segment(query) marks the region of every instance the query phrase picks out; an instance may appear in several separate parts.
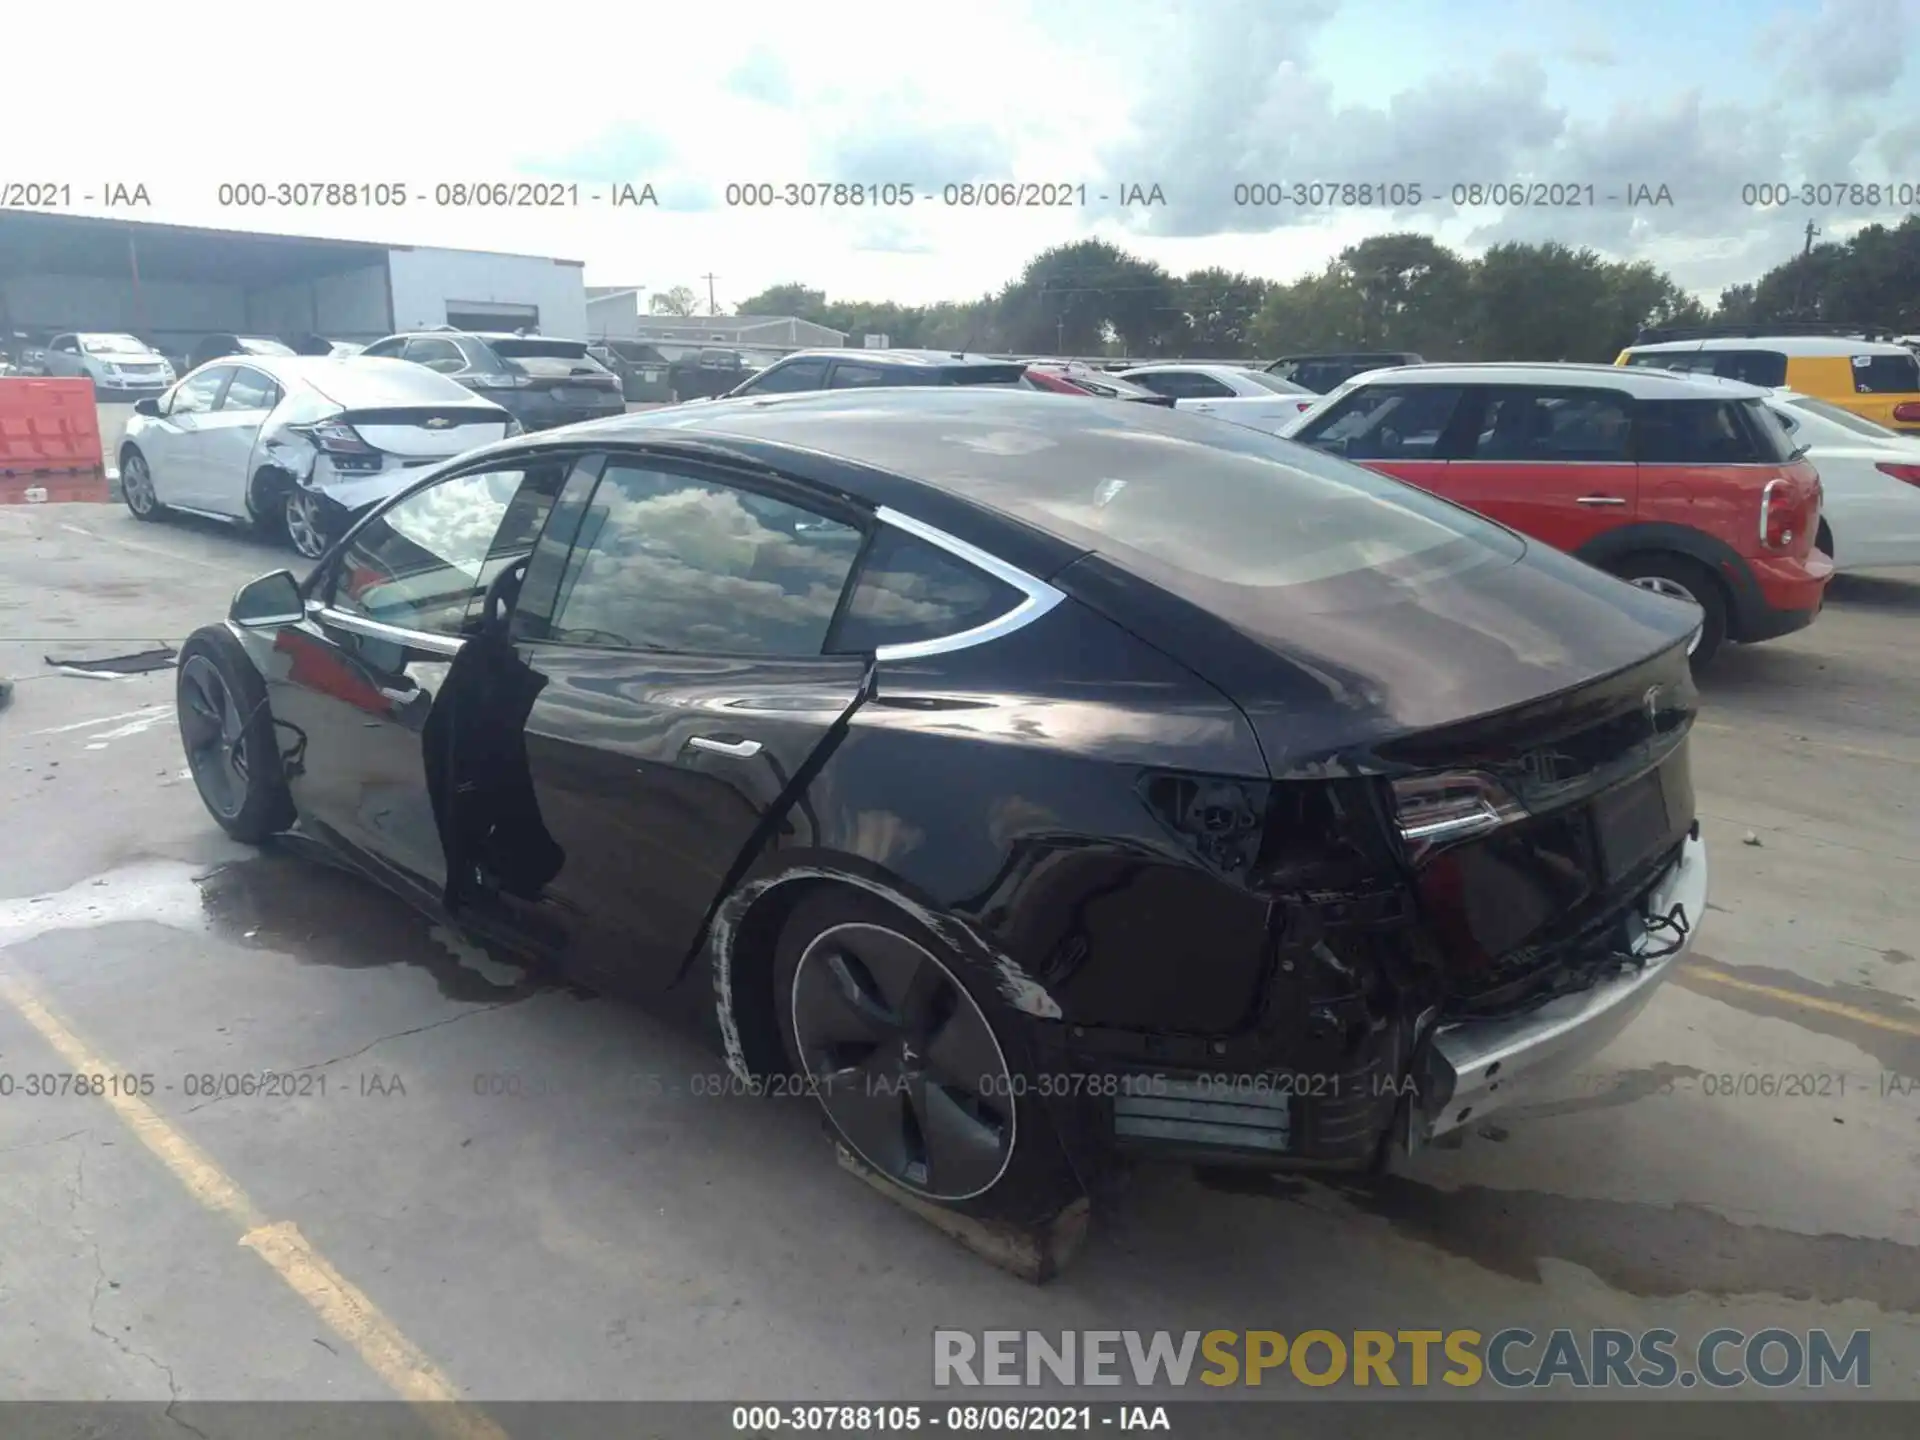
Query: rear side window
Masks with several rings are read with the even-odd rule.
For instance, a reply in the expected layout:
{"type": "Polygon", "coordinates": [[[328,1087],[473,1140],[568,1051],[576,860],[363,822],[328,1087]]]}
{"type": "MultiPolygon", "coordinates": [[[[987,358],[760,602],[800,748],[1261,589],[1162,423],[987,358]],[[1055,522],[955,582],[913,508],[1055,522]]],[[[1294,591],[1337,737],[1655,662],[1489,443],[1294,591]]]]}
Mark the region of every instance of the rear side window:
{"type": "Polygon", "coordinates": [[[578,529],[548,638],[565,643],[672,652],[796,657],[820,655],[862,539],[860,530],[770,496],[652,463],[610,460],[578,529]]]}
{"type": "Polygon", "coordinates": [[[748,384],[748,392],[755,394],[800,392],[824,388],[827,362],[823,359],[809,358],[797,360],[769,369],[748,384]]]}
{"type": "Polygon", "coordinates": [[[1713,465],[1740,464],[1780,464],[1792,459],[1796,447],[1784,427],[1767,410],[1762,401],[1648,400],[1639,405],[1635,431],[1635,454],[1639,463],[1713,465]]]}
{"type": "Polygon", "coordinates": [[[1295,438],[1351,460],[1402,460],[1434,458],[1438,453],[1441,439],[1464,391],[1460,386],[1423,384],[1406,386],[1380,385],[1361,387],[1336,403],[1295,438]]]}
{"type": "Polygon", "coordinates": [[[835,367],[831,383],[833,388],[873,387],[911,383],[897,369],[893,371],[877,366],[841,362],[835,367]]]}
{"type": "Polygon", "coordinates": [[[889,525],[877,529],[829,648],[838,653],[864,653],[881,647],[920,643],[956,635],[994,621],[1017,607],[1025,597],[1022,592],[943,550],[889,525]]]}
{"type": "Polygon", "coordinates": [[[1911,354],[1897,355],[1852,356],[1851,369],[1856,394],[1887,394],[1920,393],[1920,360],[1911,354]]]}
{"type": "Polygon", "coordinates": [[[1701,358],[1709,363],[1699,367],[1717,376],[1733,379],[1765,388],[1775,388],[1787,384],[1787,358],[1784,353],[1764,350],[1740,351],[1723,351],[1701,352],[1701,358]]]}
{"type": "Polygon", "coordinates": [[[1550,463],[1629,461],[1630,410],[1626,397],[1607,390],[1547,390],[1514,388],[1491,391],[1470,456],[1477,460],[1550,463]]]}

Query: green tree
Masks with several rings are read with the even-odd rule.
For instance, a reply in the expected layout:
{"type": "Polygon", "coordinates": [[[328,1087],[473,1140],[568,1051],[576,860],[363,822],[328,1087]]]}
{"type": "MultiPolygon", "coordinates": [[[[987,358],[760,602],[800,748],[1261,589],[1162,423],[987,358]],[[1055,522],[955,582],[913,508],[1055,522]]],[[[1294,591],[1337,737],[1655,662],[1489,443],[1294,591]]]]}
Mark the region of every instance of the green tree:
{"type": "Polygon", "coordinates": [[[817,323],[828,323],[822,318],[827,308],[827,299],[824,291],[816,290],[796,282],[773,286],[740,302],[735,311],[741,315],[797,318],[817,323]]]}
{"type": "Polygon", "coordinates": [[[1219,268],[1210,268],[1191,272],[1178,283],[1177,298],[1185,319],[1186,353],[1211,358],[1245,358],[1254,355],[1253,328],[1272,286],[1266,280],[1219,268]]]}
{"type": "Polygon", "coordinates": [[[692,316],[700,313],[698,297],[690,287],[678,284],[667,291],[654,293],[649,299],[649,312],[656,315],[692,316]]]}

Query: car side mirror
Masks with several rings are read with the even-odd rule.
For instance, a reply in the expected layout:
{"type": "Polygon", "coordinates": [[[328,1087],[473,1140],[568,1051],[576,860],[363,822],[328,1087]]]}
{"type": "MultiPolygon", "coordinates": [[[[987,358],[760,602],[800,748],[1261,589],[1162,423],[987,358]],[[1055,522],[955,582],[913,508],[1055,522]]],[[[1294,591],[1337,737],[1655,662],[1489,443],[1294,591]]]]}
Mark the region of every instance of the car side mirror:
{"type": "Polygon", "coordinates": [[[135,414],[151,418],[159,418],[162,414],[158,397],[146,397],[136,401],[133,408],[135,414]]]}
{"type": "Polygon", "coordinates": [[[283,569],[257,578],[237,590],[229,608],[228,617],[233,624],[249,628],[259,628],[296,623],[304,617],[304,608],[298,583],[290,570],[283,569]]]}

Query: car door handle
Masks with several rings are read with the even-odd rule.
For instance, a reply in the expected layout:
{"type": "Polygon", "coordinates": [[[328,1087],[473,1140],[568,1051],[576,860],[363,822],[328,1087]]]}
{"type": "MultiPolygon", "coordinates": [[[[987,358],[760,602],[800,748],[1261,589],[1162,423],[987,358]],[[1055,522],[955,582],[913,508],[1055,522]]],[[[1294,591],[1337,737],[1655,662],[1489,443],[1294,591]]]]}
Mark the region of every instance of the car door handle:
{"type": "Polygon", "coordinates": [[[687,742],[693,748],[735,758],[750,758],[760,753],[762,746],[760,742],[753,740],[728,741],[706,736],[694,736],[687,742]]]}
{"type": "Polygon", "coordinates": [[[1628,503],[1624,498],[1600,495],[1595,496],[1583,496],[1578,498],[1576,503],[1589,506],[1624,506],[1628,503]]]}

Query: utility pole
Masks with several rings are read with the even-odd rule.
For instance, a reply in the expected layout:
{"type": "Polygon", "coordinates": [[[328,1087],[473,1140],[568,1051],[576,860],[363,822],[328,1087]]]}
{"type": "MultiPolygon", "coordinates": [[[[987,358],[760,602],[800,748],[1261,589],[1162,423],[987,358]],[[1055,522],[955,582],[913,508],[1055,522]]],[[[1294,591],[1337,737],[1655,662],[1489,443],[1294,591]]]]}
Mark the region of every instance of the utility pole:
{"type": "Polygon", "coordinates": [[[1821,233],[1816,227],[1810,218],[1806,224],[1801,266],[1798,269],[1795,282],[1795,293],[1792,312],[1797,319],[1803,315],[1802,300],[1805,288],[1807,274],[1810,267],[1810,254],[1815,237],[1821,233]]]}
{"type": "Polygon", "coordinates": [[[701,276],[709,285],[709,316],[717,315],[717,305],[715,300],[714,283],[718,277],[711,273],[701,276]]]}

